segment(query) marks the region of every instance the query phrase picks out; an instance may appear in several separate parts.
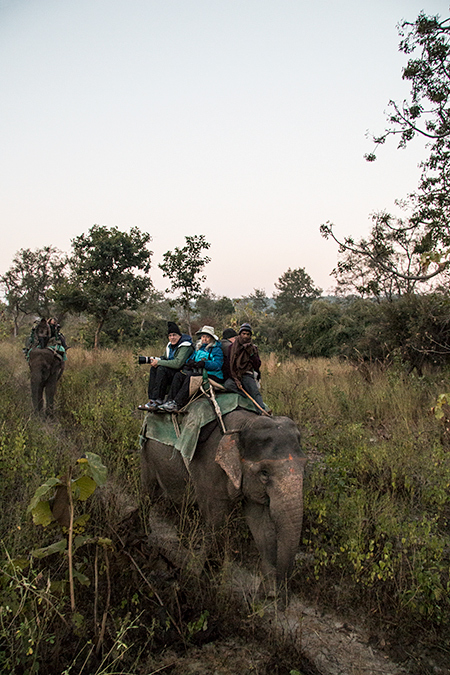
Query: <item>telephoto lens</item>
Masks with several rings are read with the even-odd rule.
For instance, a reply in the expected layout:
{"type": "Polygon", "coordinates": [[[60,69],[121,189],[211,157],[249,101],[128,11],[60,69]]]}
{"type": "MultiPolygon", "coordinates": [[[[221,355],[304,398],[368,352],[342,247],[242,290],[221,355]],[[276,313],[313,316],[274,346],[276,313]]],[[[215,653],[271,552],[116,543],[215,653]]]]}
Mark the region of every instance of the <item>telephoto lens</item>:
{"type": "Polygon", "coordinates": [[[152,357],[142,356],[138,356],[138,363],[141,365],[150,363],[152,357]]]}

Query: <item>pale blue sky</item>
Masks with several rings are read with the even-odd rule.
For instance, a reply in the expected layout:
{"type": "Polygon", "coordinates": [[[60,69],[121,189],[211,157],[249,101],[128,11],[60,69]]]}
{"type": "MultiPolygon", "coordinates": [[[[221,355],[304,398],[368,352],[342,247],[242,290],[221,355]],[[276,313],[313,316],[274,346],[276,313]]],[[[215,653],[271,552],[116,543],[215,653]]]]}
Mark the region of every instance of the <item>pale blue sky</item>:
{"type": "Polygon", "coordinates": [[[400,75],[406,58],[398,52],[397,23],[404,18],[413,21],[421,11],[449,16],[449,0],[340,0],[62,0],[0,0],[0,222],[1,228],[0,273],[6,272],[17,249],[51,244],[69,253],[70,240],[96,223],[127,230],[134,225],[151,234],[155,285],[162,290],[166,285],[157,267],[165,251],[184,244],[184,235],[204,234],[211,245],[207,284],[217,295],[245,296],[257,286],[272,295],[274,282],[289,268],[305,267],[317,285],[328,291],[334,284],[329,274],[336,262],[336,246],[320,238],[319,225],[328,220],[336,224],[338,234],[362,236],[368,231],[372,211],[394,208],[394,200],[415,189],[424,146],[420,142],[403,151],[395,151],[395,142],[383,148],[374,164],[365,163],[363,153],[373,150],[365,131],[380,132],[384,127],[384,111],[390,98],[401,100],[408,90],[400,75]]]}

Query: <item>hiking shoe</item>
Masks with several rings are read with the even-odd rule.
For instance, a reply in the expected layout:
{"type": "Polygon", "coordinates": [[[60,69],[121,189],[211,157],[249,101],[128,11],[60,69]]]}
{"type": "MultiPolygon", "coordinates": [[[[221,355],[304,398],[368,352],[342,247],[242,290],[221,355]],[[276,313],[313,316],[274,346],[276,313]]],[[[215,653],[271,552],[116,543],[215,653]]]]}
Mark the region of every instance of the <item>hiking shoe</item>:
{"type": "Polygon", "coordinates": [[[146,404],[138,406],[138,409],[141,410],[146,411],[150,411],[154,410],[159,407],[158,406],[162,404],[164,402],[160,399],[155,399],[157,400],[150,399],[146,404]]]}
{"type": "Polygon", "coordinates": [[[171,400],[161,405],[159,405],[158,410],[160,412],[174,413],[179,411],[179,407],[175,401],[171,400]]]}

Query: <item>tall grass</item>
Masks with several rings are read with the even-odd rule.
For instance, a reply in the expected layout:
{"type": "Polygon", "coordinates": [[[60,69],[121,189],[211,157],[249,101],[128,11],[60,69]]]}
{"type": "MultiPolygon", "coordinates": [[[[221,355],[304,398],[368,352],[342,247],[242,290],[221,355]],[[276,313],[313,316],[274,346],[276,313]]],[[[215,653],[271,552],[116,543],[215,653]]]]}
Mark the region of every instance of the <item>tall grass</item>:
{"type": "MultiPolygon", "coordinates": [[[[155,507],[140,495],[137,440],[143,415],[135,410],[146,398],[148,367],[137,366],[136,353],[123,349],[93,351],[71,348],[56,400],[56,420],[46,422],[32,415],[28,368],[17,344],[0,341],[0,541],[0,605],[15,609],[0,621],[0,666],[12,672],[61,672],[73,663],[73,672],[112,672],[119,654],[132,673],[132,664],[147,658],[143,650],[153,650],[153,655],[169,644],[191,644],[197,627],[203,635],[205,611],[210,613],[209,625],[220,625],[220,632],[254,630],[228,593],[229,561],[233,550],[246,551],[242,527],[237,529],[241,541],[229,543],[229,559],[221,570],[208,569],[209,584],[177,568],[148,543],[148,513],[155,507]],[[31,550],[61,538],[53,525],[44,531],[33,525],[25,510],[37,487],[50,476],[63,475],[84,452],[96,452],[108,468],[109,482],[87,508],[90,515],[89,534],[113,540],[110,550],[88,543],[76,559],[77,571],[91,583],[78,591],[78,617],[75,622],[68,609],[64,558],[57,555],[24,567],[31,550]],[[99,648],[98,618],[109,602],[107,633],[99,648]],[[38,604],[46,602],[45,622],[36,622],[38,604]],[[64,627],[60,633],[54,629],[57,622],[64,627]],[[118,645],[127,644],[126,656],[118,645]]],[[[290,416],[299,424],[309,461],[305,484],[305,516],[303,541],[293,580],[297,592],[333,605],[344,614],[357,606],[385,627],[430,628],[440,640],[450,622],[449,589],[450,452],[447,433],[429,411],[439,393],[450,390],[448,373],[429,374],[419,379],[394,368],[360,370],[343,361],[291,359],[280,361],[273,353],[263,361],[263,397],[276,413],[290,416]]],[[[182,511],[180,527],[184,549],[192,550],[197,546],[199,527],[197,512],[182,511]]],[[[151,346],[142,353],[160,353],[161,347],[151,346]]]]}
{"type": "Polygon", "coordinates": [[[335,605],[365,606],[372,616],[407,627],[420,621],[429,626],[448,626],[450,622],[449,568],[450,558],[450,451],[445,442],[442,425],[430,412],[438,394],[450,388],[449,373],[438,373],[419,378],[394,368],[386,371],[380,368],[361,371],[348,363],[330,360],[291,360],[280,364],[272,354],[266,364],[266,399],[277,413],[287,413],[296,420],[303,431],[304,444],[311,458],[305,488],[305,523],[303,543],[310,555],[307,562],[298,562],[298,579],[307,579],[307,587],[317,593],[321,587],[329,602],[335,600],[335,605]]]}
{"type": "MultiPolygon", "coordinates": [[[[43,420],[32,413],[28,368],[18,345],[0,341],[0,533],[0,672],[57,675],[67,671],[79,675],[150,672],[161,668],[157,656],[170,646],[176,653],[207,638],[226,636],[236,631],[241,639],[248,633],[241,607],[227,584],[227,577],[220,568],[209,568],[201,578],[189,565],[184,570],[178,566],[179,552],[161,548],[151,539],[149,516],[156,506],[140,496],[138,437],[143,415],[135,408],[146,399],[148,368],[138,366],[135,352],[117,349],[94,352],[72,348],[56,396],[56,414],[54,420],[43,420]],[[85,452],[96,452],[108,469],[108,483],[85,504],[84,511],[90,518],[83,530],[76,533],[73,566],[75,577],[76,612],[70,611],[67,554],[56,553],[40,560],[30,556],[31,551],[59,542],[65,534],[55,521],[45,528],[34,526],[26,509],[37,488],[50,477],[66,475],[85,452]]],[[[198,549],[199,521],[197,510],[180,512],[181,546],[187,551],[198,549]]],[[[150,355],[161,351],[160,344],[143,351],[150,355]]],[[[173,522],[178,512],[171,510],[166,514],[173,522]]],[[[280,664],[287,658],[286,648],[279,656],[280,664]]]]}

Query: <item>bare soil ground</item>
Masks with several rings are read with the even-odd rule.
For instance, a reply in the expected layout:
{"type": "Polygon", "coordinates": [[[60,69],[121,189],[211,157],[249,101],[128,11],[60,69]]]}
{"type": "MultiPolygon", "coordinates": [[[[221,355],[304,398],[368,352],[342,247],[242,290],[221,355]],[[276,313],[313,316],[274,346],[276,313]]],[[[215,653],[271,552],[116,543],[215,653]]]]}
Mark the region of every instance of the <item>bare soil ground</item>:
{"type": "MultiPolygon", "coordinates": [[[[291,673],[304,675],[402,675],[418,671],[409,664],[396,664],[384,651],[373,646],[370,634],[360,626],[350,624],[344,617],[322,612],[318,607],[306,604],[294,596],[285,612],[279,612],[272,602],[258,607],[257,611],[271,636],[283,643],[295,644],[302,656],[298,663],[292,662],[291,673]]],[[[270,646],[262,644],[260,640],[251,643],[237,639],[226,639],[207,643],[200,647],[194,647],[182,656],[167,652],[154,667],[175,675],[185,675],[189,673],[215,675],[232,675],[239,673],[265,674],[280,671],[271,668],[272,658],[270,646]]],[[[174,529],[154,513],[151,519],[152,545],[156,546],[178,567],[192,562],[192,553],[181,546],[174,529]]],[[[250,613],[260,580],[258,576],[236,565],[232,565],[228,581],[229,589],[235,597],[239,598],[250,613]]],[[[429,671],[440,675],[450,675],[450,668],[433,667],[429,671]]]]}

